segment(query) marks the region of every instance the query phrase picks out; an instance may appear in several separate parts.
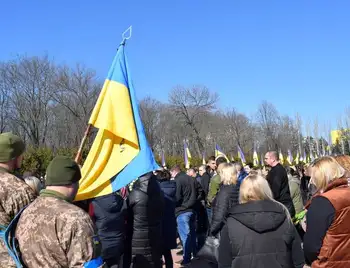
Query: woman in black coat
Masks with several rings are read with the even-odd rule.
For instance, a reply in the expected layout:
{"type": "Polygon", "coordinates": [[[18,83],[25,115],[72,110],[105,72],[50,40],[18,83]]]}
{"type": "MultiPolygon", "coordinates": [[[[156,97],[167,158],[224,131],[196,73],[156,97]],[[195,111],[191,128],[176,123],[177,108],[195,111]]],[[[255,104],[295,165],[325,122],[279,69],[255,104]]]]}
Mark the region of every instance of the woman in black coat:
{"type": "Polygon", "coordinates": [[[171,249],[175,249],[177,246],[176,240],[177,236],[176,221],[175,215],[176,197],[176,182],[170,180],[171,176],[169,171],[165,170],[157,173],[158,180],[160,184],[160,187],[164,195],[165,207],[163,218],[163,238],[162,236],[163,244],[163,252],[164,260],[166,268],[173,268],[173,259],[171,253],[171,249]]]}
{"type": "Polygon", "coordinates": [[[131,192],[128,198],[128,227],[132,227],[131,243],[132,261],[133,268],[159,268],[163,265],[161,264],[162,248],[162,224],[164,208],[164,197],[156,177],[153,173],[147,173],[139,178],[134,184],[131,192]]]}
{"type": "Polygon", "coordinates": [[[238,176],[237,170],[233,164],[229,163],[223,163],[219,173],[221,181],[221,185],[218,193],[213,203],[213,210],[210,232],[211,236],[216,236],[222,229],[226,221],[226,218],[230,208],[238,204],[239,191],[239,187],[237,184],[237,174],[238,176]]]}
{"type": "Polygon", "coordinates": [[[240,188],[240,205],[235,206],[230,210],[227,222],[221,233],[219,252],[219,268],[236,268],[240,267],[249,268],[263,268],[267,267],[272,268],[302,268],[305,262],[299,236],[292,222],[287,209],[280,203],[274,200],[272,194],[271,190],[266,179],[256,174],[252,174],[244,179],[240,188]]]}

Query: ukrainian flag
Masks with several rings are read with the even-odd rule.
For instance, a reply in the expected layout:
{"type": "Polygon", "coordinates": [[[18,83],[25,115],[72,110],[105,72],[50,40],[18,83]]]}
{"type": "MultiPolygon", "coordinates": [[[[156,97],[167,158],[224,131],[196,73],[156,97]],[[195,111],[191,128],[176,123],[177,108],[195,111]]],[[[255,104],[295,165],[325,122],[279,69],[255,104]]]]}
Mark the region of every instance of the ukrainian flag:
{"type": "Polygon", "coordinates": [[[185,164],[185,168],[188,169],[190,168],[191,160],[191,154],[190,152],[187,144],[185,140],[184,143],[184,156],[185,164]]]}
{"type": "Polygon", "coordinates": [[[253,158],[253,164],[255,167],[259,166],[259,161],[257,152],[255,148],[254,147],[253,158]]]}
{"type": "Polygon", "coordinates": [[[220,146],[216,144],[215,151],[215,157],[222,156],[226,158],[227,162],[230,162],[228,158],[220,147],[220,146]]]}
{"type": "Polygon", "coordinates": [[[237,146],[238,150],[238,155],[241,160],[242,164],[244,165],[246,162],[243,150],[241,148],[238,144],[237,146]]]}
{"type": "Polygon", "coordinates": [[[124,44],[120,45],[91,116],[89,122],[93,126],[99,130],[81,171],[83,176],[80,181],[80,185],[76,200],[83,200],[105,195],[117,191],[142,175],[157,169],[158,167],[147,141],[141,119],[139,113],[137,101],[128,67],[127,60],[124,50],[124,44]]]}

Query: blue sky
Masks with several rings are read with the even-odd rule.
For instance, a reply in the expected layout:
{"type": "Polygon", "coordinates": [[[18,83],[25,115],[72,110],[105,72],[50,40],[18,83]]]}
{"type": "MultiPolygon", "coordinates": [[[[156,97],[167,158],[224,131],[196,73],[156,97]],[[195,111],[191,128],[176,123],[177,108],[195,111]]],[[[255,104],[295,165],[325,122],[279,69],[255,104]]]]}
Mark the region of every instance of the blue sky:
{"type": "Polygon", "coordinates": [[[27,1],[5,0],[1,2],[0,31],[0,60],[8,60],[19,54],[42,55],[46,53],[58,62],[73,65],[78,61],[96,70],[101,79],[105,77],[121,38],[121,34],[129,25],[133,25],[133,37],[128,43],[127,51],[138,97],[141,98],[147,95],[166,101],[168,91],[177,85],[190,86],[194,84],[202,84],[220,93],[220,108],[234,107],[248,115],[254,114],[260,102],[266,100],[273,103],[281,113],[293,116],[298,111],[305,120],[318,116],[320,121],[331,122],[335,127],[337,119],[349,104],[350,90],[350,1],[301,0],[291,1],[258,0],[254,1],[207,1],[192,0],[134,1],[130,0],[118,1],[83,1],[79,0],[43,1],[35,0],[27,1]]]}

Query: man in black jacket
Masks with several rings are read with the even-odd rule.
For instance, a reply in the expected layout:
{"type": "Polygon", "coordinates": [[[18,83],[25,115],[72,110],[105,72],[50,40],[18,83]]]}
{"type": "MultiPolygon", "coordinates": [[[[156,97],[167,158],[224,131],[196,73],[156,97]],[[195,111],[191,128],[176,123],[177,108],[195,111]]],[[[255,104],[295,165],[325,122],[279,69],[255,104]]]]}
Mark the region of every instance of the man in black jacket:
{"type": "Polygon", "coordinates": [[[287,173],[284,167],[280,163],[278,153],[275,151],[271,151],[266,153],[265,157],[265,161],[271,168],[266,178],[269,184],[273,194],[275,200],[285,205],[290,213],[292,219],[295,215],[295,210],[292,199],[290,193],[288,178],[287,173]]]}
{"type": "Polygon", "coordinates": [[[185,173],[180,170],[179,166],[175,166],[170,171],[173,178],[175,178],[176,184],[176,205],[175,212],[177,220],[178,230],[179,235],[183,246],[183,260],[181,265],[186,265],[190,263],[192,253],[194,257],[196,254],[196,232],[195,228],[196,222],[196,209],[201,198],[198,187],[197,181],[189,176],[185,173]]]}

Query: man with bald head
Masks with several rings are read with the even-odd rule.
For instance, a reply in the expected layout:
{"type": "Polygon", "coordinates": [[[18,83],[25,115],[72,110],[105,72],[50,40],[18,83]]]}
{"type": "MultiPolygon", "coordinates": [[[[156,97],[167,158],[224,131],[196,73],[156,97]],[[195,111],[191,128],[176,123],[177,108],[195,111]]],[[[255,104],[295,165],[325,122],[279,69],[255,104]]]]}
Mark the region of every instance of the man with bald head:
{"type": "Polygon", "coordinates": [[[275,151],[268,151],[265,156],[265,160],[266,164],[270,166],[271,168],[266,178],[269,184],[273,194],[275,200],[285,205],[287,208],[292,218],[295,216],[295,210],[290,193],[288,178],[287,173],[284,167],[280,163],[278,153],[275,151]]]}

